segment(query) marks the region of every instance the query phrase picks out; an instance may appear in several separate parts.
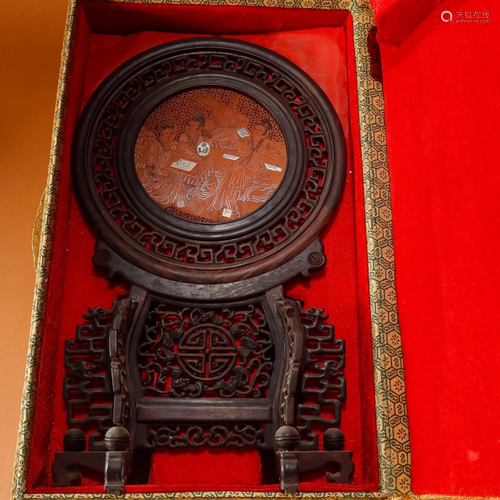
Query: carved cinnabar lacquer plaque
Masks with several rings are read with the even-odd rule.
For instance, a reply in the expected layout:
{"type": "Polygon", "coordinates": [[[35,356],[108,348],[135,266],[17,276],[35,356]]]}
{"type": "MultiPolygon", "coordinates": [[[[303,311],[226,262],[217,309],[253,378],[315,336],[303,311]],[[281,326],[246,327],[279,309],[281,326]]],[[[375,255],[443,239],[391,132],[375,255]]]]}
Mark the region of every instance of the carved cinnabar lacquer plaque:
{"type": "Polygon", "coordinates": [[[193,221],[206,222],[222,222],[242,217],[256,210],[272,196],[284,176],[287,161],[285,138],[278,124],[269,111],[252,99],[240,93],[218,87],[206,87],[177,94],[159,105],[146,119],[139,132],[136,142],[134,156],[136,172],[147,194],[158,204],[173,215],[193,221]]]}
{"type": "Polygon", "coordinates": [[[297,492],[303,474],[322,470],[328,482],[349,483],[353,472],[352,453],[343,450],[344,436],[340,430],[342,402],[346,399],[344,344],[319,308],[304,310],[300,302],[286,297],[282,285],[296,276],[306,277],[327,264],[319,234],[333,214],[341,195],[346,169],[345,139],[336,112],[319,87],[299,68],[273,52],[245,42],[219,38],[199,38],[160,45],[133,58],[109,76],[91,97],[77,125],[72,153],[73,184],[81,208],[94,229],[97,238],[93,263],[111,279],[121,281],[129,296],[117,297],[111,309],[92,308],[65,347],[65,395],[69,428],[64,440],[65,451],[56,454],[53,469],[55,486],[71,486],[80,473],[101,472],[108,493],[122,492],[130,484],[148,483],[152,455],[158,447],[174,449],[250,447],[261,457],[264,484],[280,483],[283,492],[297,492]]]}

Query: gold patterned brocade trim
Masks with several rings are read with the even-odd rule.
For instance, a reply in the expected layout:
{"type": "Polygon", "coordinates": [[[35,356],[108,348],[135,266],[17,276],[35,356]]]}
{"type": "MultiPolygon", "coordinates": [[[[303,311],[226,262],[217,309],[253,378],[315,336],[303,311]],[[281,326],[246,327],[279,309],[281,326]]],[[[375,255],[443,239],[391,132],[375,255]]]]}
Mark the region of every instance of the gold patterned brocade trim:
{"type": "Polygon", "coordinates": [[[26,498],[26,486],[28,463],[34,415],[34,410],[44,317],[54,234],[55,216],[59,183],[63,134],[67,105],[67,90],[72,50],[74,40],[73,33],[76,22],[75,16],[76,10],[76,0],[70,0],[68,6],[62,51],[52,135],[47,183],[37,215],[37,219],[33,233],[33,245],[36,275],[26,367],[15,458],[12,488],[12,499],[26,498]]]}

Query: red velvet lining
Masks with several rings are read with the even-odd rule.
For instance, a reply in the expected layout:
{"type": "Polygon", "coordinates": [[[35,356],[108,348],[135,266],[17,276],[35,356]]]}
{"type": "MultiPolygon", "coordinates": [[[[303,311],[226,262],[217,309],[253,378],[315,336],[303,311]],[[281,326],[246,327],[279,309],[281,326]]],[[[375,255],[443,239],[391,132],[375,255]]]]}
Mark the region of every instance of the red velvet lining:
{"type": "MultiPolygon", "coordinates": [[[[346,449],[352,450],[356,467],[353,486],[327,484],[321,477],[306,478],[301,491],[372,491],[378,488],[377,450],[375,440],[374,411],[366,253],[356,97],[355,68],[353,59],[352,28],[346,12],[295,11],[254,8],[119,5],[121,4],[82,4],[79,16],[63,149],[59,200],[56,217],[56,232],[45,323],[33,435],[28,472],[28,493],[103,491],[95,482],[86,479],[80,488],[51,488],[50,466],[56,451],[62,450],[62,437],[66,429],[62,393],[64,340],[74,337],[75,329],[87,307],[101,306],[108,308],[121,290],[94,273],[91,262],[94,239],[76,204],[71,187],[69,155],[75,121],[84,103],[103,79],[117,66],[132,56],[157,44],[201,33],[209,35],[219,31],[269,48],[289,58],[308,72],[325,91],[336,108],[344,127],[348,143],[349,163],[346,188],[337,216],[324,233],[324,241],[329,262],[327,268],[309,281],[296,281],[288,287],[288,295],[305,301],[306,307],[324,307],[336,327],[337,336],[347,341],[347,362],[348,400],[343,409],[342,429],[346,436],[346,449]],[[318,57],[318,46],[329,59],[323,60],[318,57]],[[177,32],[154,32],[160,28],[177,32]],[[309,29],[297,30],[304,22],[309,29]]],[[[246,449],[241,451],[204,449],[199,451],[155,452],[149,485],[127,487],[129,492],[223,490],[279,491],[277,486],[260,486],[260,459],[256,450],[246,449]]]]}
{"type": "Polygon", "coordinates": [[[372,0],[372,5],[374,10],[376,25],[378,28],[378,42],[396,46],[403,42],[442,0],[372,0]]]}
{"type": "MultiPolygon", "coordinates": [[[[498,62],[500,5],[497,0],[444,0],[407,40],[396,49],[381,45],[386,106],[389,163],[391,171],[397,285],[403,343],[412,454],[412,490],[420,494],[500,496],[499,458],[500,454],[500,400],[498,396],[500,365],[498,328],[499,322],[499,197],[500,171],[498,158],[500,99],[499,87],[500,71],[498,62]],[[489,13],[490,23],[445,23],[441,18],[442,11],[450,11],[455,21],[470,15],[489,13]]],[[[391,18],[394,24],[399,24],[400,18],[391,18]]]]}

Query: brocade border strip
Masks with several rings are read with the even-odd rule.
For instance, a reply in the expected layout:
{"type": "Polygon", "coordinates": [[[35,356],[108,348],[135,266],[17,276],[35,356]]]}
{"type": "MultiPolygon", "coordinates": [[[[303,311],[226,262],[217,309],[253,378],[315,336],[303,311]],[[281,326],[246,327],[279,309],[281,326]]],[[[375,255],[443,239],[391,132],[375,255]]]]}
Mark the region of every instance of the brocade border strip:
{"type": "MultiPolygon", "coordinates": [[[[403,496],[400,494],[376,493],[354,492],[323,492],[301,493],[292,494],[268,492],[217,491],[208,492],[181,492],[159,493],[138,493],[121,495],[97,494],[86,494],[82,493],[68,494],[55,493],[53,494],[26,494],[21,498],[24,500],[109,500],[113,499],[132,500],[197,499],[218,499],[227,498],[233,500],[243,500],[259,498],[274,499],[311,499],[321,498],[331,500],[349,498],[364,498],[386,500],[412,500],[420,497],[410,496],[403,496]]],[[[453,500],[457,500],[456,496],[453,500]]]]}
{"type": "Polygon", "coordinates": [[[40,355],[49,275],[50,269],[60,174],[62,148],[67,107],[67,92],[74,40],[74,32],[76,24],[76,0],[69,0],[64,34],[53,124],[47,184],[40,203],[33,233],[33,246],[36,274],[27,357],[16,450],[11,494],[13,499],[25,498],[29,453],[31,442],[40,355]]]}
{"type": "MultiPolygon", "coordinates": [[[[433,498],[445,500],[459,497],[433,496],[418,496],[410,494],[410,446],[405,393],[404,374],[395,285],[392,228],[392,216],[386,146],[383,87],[373,66],[379,64],[378,49],[374,40],[375,30],[373,12],[367,0],[103,0],[122,3],[250,6],[342,10],[348,10],[352,13],[360,125],[368,262],[374,368],[376,416],[380,487],[379,492],[340,492],[296,493],[294,498],[375,498],[428,499],[433,498]]],[[[34,231],[34,247],[37,270],[28,354],[14,471],[12,499],[108,499],[108,494],[26,494],[26,485],[28,458],[34,413],[34,406],[48,277],[50,265],[61,162],[62,139],[67,102],[67,92],[77,9],[79,0],[69,0],[57,95],[47,187],[41,203],[41,219],[34,231]]],[[[195,498],[292,498],[282,493],[220,491],[210,492],[128,494],[120,497],[126,499],[195,498]]]]}
{"type": "Polygon", "coordinates": [[[351,7],[354,24],[354,43],[356,64],[360,134],[362,157],[365,215],[368,257],[369,287],[371,314],[376,410],[377,439],[379,451],[380,491],[409,494],[411,485],[409,428],[407,414],[403,359],[396,295],[391,203],[385,129],[384,100],[379,50],[375,39],[376,31],[373,13],[367,0],[356,0],[351,7]]]}

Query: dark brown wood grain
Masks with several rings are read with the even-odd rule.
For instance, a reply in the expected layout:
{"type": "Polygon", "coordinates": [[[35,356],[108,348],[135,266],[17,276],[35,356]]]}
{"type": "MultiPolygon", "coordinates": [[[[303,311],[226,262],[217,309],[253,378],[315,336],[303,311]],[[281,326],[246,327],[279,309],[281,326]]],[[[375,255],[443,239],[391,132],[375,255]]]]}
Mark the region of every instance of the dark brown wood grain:
{"type": "MultiPolygon", "coordinates": [[[[286,59],[270,51],[248,43],[227,39],[200,38],[163,45],[140,54],[113,72],[95,92],[82,114],[75,136],[72,155],[74,185],[80,204],[98,235],[116,252],[134,266],[170,280],[195,283],[226,283],[260,275],[294,258],[314,240],[331,217],[339,200],[345,176],[345,147],[342,129],[334,109],[319,87],[301,70],[286,59]],[[149,194],[136,163],[152,172],[150,145],[148,152],[137,153],[137,145],[148,118],[163,103],[187,92],[196,92],[200,89],[216,89],[256,101],[282,133],[286,147],[286,162],[281,165],[284,175],[270,197],[259,204],[243,201],[253,196],[244,186],[262,187],[256,172],[266,176],[259,150],[266,136],[255,136],[252,153],[252,142],[242,137],[239,156],[247,154],[251,161],[236,165],[227,173],[222,166],[217,170],[200,156],[198,176],[152,180],[149,194]],[[213,199],[198,204],[200,213],[183,213],[180,207],[164,206],[150,195],[163,181],[172,183],[163,189],[163,199],[189,201],[186,197],[208,196],[213,192],[213,199]],[[222,210],[235,210],[239,217],[231,217],[225,222],[207,222],[210,214],[205,211],[212,206],[222,210]],[[181,178],[178,190],[171,185],[181,178]],[[211,167],[217,174],[208,176],[211,167]]],[[[178,143],[191,137],[186,131],[191,118],[186,111],[185,121],[174,137],[178,143]]],[[[214,139],[218,127],[206,135],[214,150],[223,143],[214,139]]],[[[259,125],[249,125],[251,136],[259,125]]]]}

